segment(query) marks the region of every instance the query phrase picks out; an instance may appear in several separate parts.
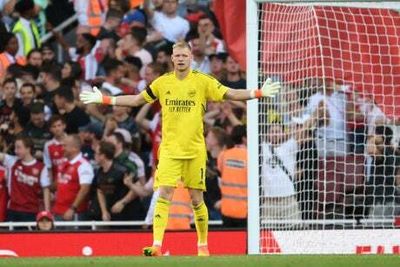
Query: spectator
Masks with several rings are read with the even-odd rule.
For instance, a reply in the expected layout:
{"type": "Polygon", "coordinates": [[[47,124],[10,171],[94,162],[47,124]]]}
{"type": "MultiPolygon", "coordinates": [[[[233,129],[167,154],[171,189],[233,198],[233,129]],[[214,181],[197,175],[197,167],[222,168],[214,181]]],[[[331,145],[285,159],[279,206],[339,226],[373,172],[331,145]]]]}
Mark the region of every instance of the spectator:
{"type": "Polygon", "coordinates": [[[67,51],[72,61],[79,63],[82,69],[83,75],[84,80],[88,80],[87,81],[95,79],[98,68],[98,62],[101,61],[96,58],[97,49],[100,43],[97,41],[96,37],[88,33],[82,33],[77,35],[76,47],[72,47],[66,42],[61,34],[57,32],[53,32],[58,42],[62,45],[63,49],[67,51]]]}
{"type": "Polygon", "coordinates": [[[222,152],[218,157],[218,168],[221,174],[221,198],[220,203],[216,203],[215,206],[220,208],[222,216],[223,225],[227,227],[246,227],[247,223],[247,150],[246,145],[247,141],[246,132],[246,127],[242,125],[238,125],[233,128],[231,135],[232,140],[235,146],[222,152]]]}
{"type": "Polygon", "coordinates": [[[99,33],[97,37],[98,39],[111,38],[116,41],[120,39],[116,32],[117,28],[120,24],[122,20],[123,14],[121,11],[114,9],[110,8],[107,12],[105,22],[101,27],[99,33]]]}
{"type": "Polygon", "coordinates": [[[57,66],[45,64],[40,71],[39,78],[39,83],[43,84],[45,90],[42,94],[42,97],[45,104],[51,108],[53,112],[57,111],[55,106],[53,102],[55,93],[61,88],[61,69],[57,66]]]}
{"type": "MultiPolygon", "coordinates": [[[[216,38],[214,34],[215,28],[214,22],[213,21],[209,16],[205,15],[204,15],[200,17],[200,18],[197,25],[197,30],[199,37],[201,46],[204,47],[204,51],[205,55],[209,55],[214,54],[221,53],[225,52],[223,40],[216,38]]],[[[245,87],[241,87],[239,88],[243,88],[245,87]]]]}
{"type": "Polygon", "coordinates": [[[19,48],[18,41],[15,35],[12,33],[5,32],[0,34],[0,82],[2,82],[6,75],[7,69],[9,66],[16,63],[20,65],[25,65],[25,61],[23,57],[18,55],[17,54],[19,48]]]}
{"type": "Polygon", "coordinates": [[[50,210],[50,181],[47,170],[42,162],[35,159],[32,154],[34,153],[33,143],[31,139],[27,137],[17,137],[15,141],[15,152],[16,156],[0,153],[0,160],[7,169],[10,198],[8,205],[7,220],[16,222],[35,221],[36,214],[41,208],[41,198],[43,198],[44,210],[50,210]]]}
{"type": "Polygon", "coordinates": [[[224,63],[226,59],[226,53],[220,53],[216,54],[213,54],[209,55],[210,67],[210,74],[214,77],[219,80],[225,80],[226,78],[226,70],[224,66],[224,63]]]}
{"type": "Polygon", "coordinates": [[[94,185],[97,190],[97,199],[99,207],[100,215],[101,220],[106,221],[115,220],[120,221],[131,220],[130,213],[131,206],[128,193],[130,189],[124,185],[124,179],[127,169],[117,164],[114,159],[115,147],[112,143],[102,141],[96,149],[95,160],[100,167],[95,176],[95,181],[94,185]]]}
{"type": "Polygon", "coordinates": [[[149,42],[162,40],[164,38],[169,42],[174,43],[179,40],[184,40],[186,36],[190,29],[189,22],[185,19],[177,15],[178,4],[178,0],[164,0],[162,6],[162,11],[153,10],[149,8],[149,0],[145,0],[145,11],[150,20],[151,25],[152,25],[156,32],[150,35],[148,40],[149,42]]]}
{"type": "Polygon", "coordinates": [[[145,170],[144,163],[143,161],[135,151],[133,151],[132,147],[133,143],[133,139],[131,135],[128,130],[121,128],[116,128],[113,133],[119,133],[124,137],[124,141],[126,145],[125,149],[129,151],[129,159],[135,163],[137,167],[137,180],[141,182],[144,185],[146,183],[145,170]]]}
{"type": "Polygon", "coordinates": [[[0,222],[4,222],[6,219],[6,214],[8,199],[8,190],[7,186],[6,169],[2,166],[0,166],[0,222]]]}
{"type": "Polygon", "coordinates": [[[221,192],[219,184],[220,177],[220,173],[217,162],[219,155],[223,152],[228,136],[222,128],[218,127],[213,127],[208,130],[206,137],[207,155],[208,160],[206,167],[206,183],[207,191],[204,195],[205,202],[208,208],[209,212],[209,216],[211,220],[220,220],[221,216],[220,209],[221,192]]]}
{"type": "Polygon", "coordinates": [[[34,48],[36,49],[32,49],[27,55],[27,64],[34,67],[39,68],[42,66],[43,60],[41,50],[34,48]]]}
{"type": "Polygon", "coordinates": [[[54,216],[48,211],[42,211],[38,213],[36,217],[36,226],[37,230],[44,231],[49,231],[54,229],[54,216]]]}
{"type": "Polygon", "coordinates": [[[120,61],[116,59],[107,59],[103,64],[104,69],[106,76],[105,80],[102,84],[101,89],[106,90],[112,95],[117,95],[122,93],[123,92],[121,88],[119,88],[121,80],[123,77],[123,63],[120,61]]]}
{"type": "Polygon", "coordinates": [[[64,116],[66,124],[66,132],[69,134],[79,133],[79,127],[85,126],[91,121],[87,113],[76,105],[74,101],[74,97],[73,93],[71,89],[66,87],[63,87],[56,91],[54,100],[57,108],[60,112],[64,116]]]}
{"type": "Polygon", "coordinates": [[[2,99],[0,102],[0,125],[3,124],[8,124],[10,121],[10,116],[13,110],[15,109],[19,109],[22,105],[22,101],[18,98],[16,97],[17,87],[17,83],[15,79],[9,78],[4,81],[2,85],[2,93],[3,91],[2,99]]]}
{"type": "MultiPolygon", "coordinates": [[[[125,149],[127,147],[125,141],[124,135],[118,132],[115,132],[108,136],[106,140],[114,145],[116,149],[114,157],[114,161],[120,165],[126,168],[129,175],[134,178],[134,182],[138,182],[138,168],[136,164],[133,160],[129,155],[129,151],[125,149]]],[[[130,191],[126,199],[127,203],[130,203],[131,207],[131,212],[130,217],[135,220],[140,220],[144,218],[144,211],[143,206],[137,194],[132,191],[130,191]]],[[[122,205],[118,206],[123,210],[122,209],[122,205]]]]}
{"type": "Polygon", "coordinates": [[[365,202],[363,203],[364,211],[364,215],[373,218],[378,218],[391,217],[400,214],[398,204],[396,209],[395,201],[398,195],[396,188],[396,176],[400,174],[398,166],[399,166],[398,158],[394,151],[392,144],[393,130],[387,126],[378,126],[375,130],[375,135],[368,137],[367,150],[368,155],[372,160],[367,169],[367,173],[365,191],[365,202]]]}
{"type": "MultiPolygon", "coordinates": [[[[101,124],[105,124],[107,121],[108,117],[110,117],[111,109],[112,111],[111,107],[105,106],[91,105],[87,105],[85,110],[88,115],[89,115],[92,122],[100,123],[101,124]]],[[[103,90],[101,91],[105,94],[103,95],[110,95],[109,91],[105,90],[103,90]]],[[[83,90],[86,90],[85,86],[83,90]]]]}
{"type": "MultiPolygon", "coordinates": [[[[19,91],[22,103],[23,109],[30,109],[31,105],[35,103],[43,103],[43,101],[38,99],[37,100],[35,84],[29,83],[24,83],[21,87],[19,91]]],[[[51,110],[48,106],[44,105],[44,109],[45,119],[47,122],[52,114],[51,110]]]]}
{"type": "Polygon", "coordinates": [[[144,70],[144,79],[140,81],[138,85],[138,89],[140,92],[144,90],[148,84],[149,86],[153,80],[154,81],[157,78],[162,75],[166,72],[166,69],[164,65],[162,64],[156,63],[154,62],[147,65],[144,70]]]}
{"type": "MultiPolygon", "coordinates": [[[[202,45],[198,35],[194,36],[193,36],[189,43],[192,49],[193,58],[192,65],[193,66],[191,66],[193,70],[197,70],[207,74],[211,73],[210,72],[210,62],[208,57],[205,53],[205,48],[203,44],[202,45]]],[[[246,87],[242,87],[240,88],[244,88],[246,87]]]]}
{"type": "Polygon", "coordinates": [[[63,143],[67,135],[65,131],[66,125],[64,120],[61,116],[57,115],[53,115],[49,121],[50,132],[53,134],[53,138],[45,143],[44,147],[43,156],[44,163],[48,170],[51,178],[52,184],[55,185],[56,180],[59,175],[61,175],[60,171],[63,165],[66,161],[66,158],[64,156],[64,148],[63,143]]]}
{"type": "Polygon", "coordinates": [[[91,80],[96,77],[96,73],[98,69],[98,61],[96,57],[96,51],[97,47],[96,45],[97,41],[95,37],[86,33],[77,35],[77,39],[76,48],[71,48],[67,47],[68,52],[72,60],[78,62],[80,65],[84,74],[83,76],[85,80],[91,80]]]}
{"type": "Polygon", "coordinates": [[[81,139],[82,145],[81,151],[84,157],[90,161],[91,163],[95,158],[95,150],[98,146],[102,138],[103,134],[103,128],[102,124],[92,122],[87,125],[79,129],[79,135],[81,139]]]}
{"type": "MultiPolygon", "coordinates": [[[[233,127],[239,125],[243,124],[241,121],[241,117],[238,117],[234,111],[233,107],[235,102],[226,102],[222,104],[213,103],[216,105],[210,105],[209,110],[206,114],[204,119],[207,124],[221,127],[225,129],[229,133],[231,132],[233,127]]],[[[240,113],[241,108],[235,109],[240,113]]],[[[237,115],[243,116],[243,111],[242,113],[237,115]]]]}
{"type": "MultiPolygon", "coordinates": [[[[295,185],[298,174],[297,166],[302,166],[296,164],[296,160],[298,149],[308,141],[308,137],[305,133],[309,131],[313,131],[321,120],[320,113],[327,108],[322,104],[307,119],[303,121],[300,127],[285,129],[285,125],[281,123],[279,116],[276,121],[272,121],[268,126],[266,139],[262,145],[262,168],[263,206],[265,219],[274,221],[285,220],[300,220],[301,216],[296,198],[295,185]]],[[[284,226],[297,226],[296,222],[284,226]]]]}
{"type": "Polygon", "coordinates": [[[308,105],[306,109],[308,114],[312,113],[317,109],[321,102],[325,103],[327,109],[319,115],[327,118],[326,123],[317,128],[316,133],[318,154],[320,158],[323,158],[336,156],[345,156],[347,151],[346,144],[346,138],[345,113],[348,108],[346,108],[346,96],[342,90],[342,88],[333,81],[325,81],[326,86],[310,97],[308,105]]]}
{"type": "Polygon", "coordinates": [[[108,6],[107,1],[103,0],[73,0],[74,5],[74,9],[78,17],[78,21],[79,25],[77,31],[78,32],[90,32],[94,37],[99,33],[101,25],[103,25],[105,21],[105,14],[108,6]]]}
{"type": "Polygon", "coordinates": [[[61,75],[62,79],[72,78],[73,79],[80,79],[82,75],[82,69],[78,62],[68,61],[66,62],[65,62],[61,71],[61,75]]]}
{"type": "MultiPolygon", "coordinates": [[[[137,57],[131,56],[127,56],[124,60],[125,75],[124,76],[121,81],[124,84],[130,89],[130,92],[136,92],[137,86],[138,83],[143,75],[143,74],[140,73],[143,68],[143,65],[141,59],[137,57]]],[[[125,90],[123,91],[127,92],[129,91],[125,90]]]]}
{"type": "Polygon", "coordinates": [[[26,56],[32,49],[36,48],[40,48],[41,44],[39,32],[36,24],[33,20],[37,14],[36,13],[35,6],[33,0],[23,0],[25,1],[20,1],[15,5],[15,9],[20,15],[19,19],[15,24],[13,28],[12,32],[16,34],[18,41],[19,47],[17,55],[22,56],[26,56]]]}
{"type": "Polygon", "coordinates": [[[160,47],[158,51],[157,52],[156,59],[156,63],[161,64],[165,66],[167,70],[166,72],[174,71],[173,70],[173,66],[171,58],[172,53],[172,49],[171,49],[166,45],[161,47],[160,47]]]}
{"type": "Polygon", "coordinates": [[[140,27],[133,27],[131,31],[124,36],[118,43],[119,49],[120,59],[122,59],[126,56],[134,56],[140,58],[142,63],[143,67],[152,62],[153,60],[151,55],[143,46],[146,39],[147,33],[147,29],[140,27]]]}
{"type": "Polygon", "coordinates": [[[147,119],[148,114],[151,108],[152,108],[152,104],[145,104],[140,110],[135,119],[135,120],[140,127],[149,132],[152,146],[152,151],[149,162],[154,171],[158,161],[158,153],[159,147],[161,143],[161,111],[156,111],[151,119],[147,119]]]}
{"type": "Polygon", "coordinates": [[[38,159],[42,159],[43,157],[44,144],[52,137],[49,131],[49,128],[45,120],[44,104],[40,102],[37,102],[32,104],[30,108],[30,121],[23,131],[23,135],[25,135],[31,138],[34,144],[34,152],[35,150],[34,156],[38,159]]]}
{"type": "Polygon", "coordinates": [[[300,220],[301,218],[294,186],[296,170],[296,153],[298,146],[296,139],[285,132],[285,128],[283,124],[276,123],[270,125],[267,130],[267,140],[262,146],[262,174],[263,202],[262,206],[264,211],[262,213],[267,220],[283,220],[285,219],[300,220]]]}
{"type": "Polygon", "coordinates": [[[348,133],[348,140],[349,142],[348,149],[350,153],[363,154],[366,141],[367,131],[366,119],[366,115],[365,110],[362,110],[362,105],[366,105],[365,100],[356,90],[352,90],[348,88],[346,91],[347,99],[346,122],[346,126],[348,133]]]}
{"type": "Polygon", "coordinates": [[[137,166],[129,157],[129,152],[126,148],[125,138],[124,138],[123,134],[114,131],[111,135],[106,138],[106,141],[112,143],[115,147],[115,153],[114,157],[116,162],[127,169],[128,173],[133,175],[133,177],[137,177],[137,166]]]}
{"type": "Polygon", "coordinates": [[[1,134],[4,139],[4,144],[3,151],[5,151],[10,154],[14,154],[14,146],[15,140],[17,136],[21,136],[25,126],[29,122],[30,118],[30,114],[24,109],[19,108],[15,108],[11,113],[10,118],[10,123],[8,124],[3,124],[0,129],[1,129],[1,134]]]}
{"type": "Polygon", "coordinates": [[[35,98],[35,86],[31,83],[24,83],[20,88],[20,90],[19,91],[23,107],[28,108],[30,108],[31,104],[34,102],[35,98]]]}
{"type": "Polygon", "coordinates": [[[125,107],[121,106],[117,107],[118,106],[113,106],[112,109],[112,115],[113,117],[117,122],[118,127],[121,128],[127,129],[129,131],[133,134],[137,133],[138,129],[136,124],[134,120],[130,117],[131,108],[129,107],[125,107]]]}
{"type": "Polygon", "coordinates": [[[124,31],[128,30],[134,27],[146,28],[147,20],[145,15],[142,11],[142,10],[137,9],[133,9],[127,13],[123,18],[120,29],[121,33],[121,35],[124,35],[124,31]]]}
{"type": "MultiPolygon", "coordinates": [[[[117,42],[118,42],[120,38],[118,36],[118,39],[108,38],[104,38],[100,39],[100,42],[97,51],[97,56],[104,61],[104,60],[109,59],[116,59],[116,54],[117,42]]],[[[101,67],[100,65],[98,72],[98,74],[101,73],[101,67]]]]}
{"type": "Polygon", "coordinates": [[[41,48],[42,53],[43,63],[41,63],[45,65],[49,65],[53,66],[58,65],[55,52],[54,51],[53,47],[49,44],[43,44],[41,48]]]}
{"type": "Polygon", "coordinates": [[[241,74],[240,65],[235,60],[232,56],[228,55],[226,58],[225,62],[226,74],[226,79],[221,81],[221,83],[228,87],[236,89],[245,88],[246,86],[246,80],[242,78],[241,74]]]}
{"type": "Polygon", "coordinates": [[[93,169],[89,162],[85,159],[83,157],[80,151],[81,149],[81,145],[80,138],[76,135],[72,135],[65,137],[63,144],[64,148],[64,156],[66,157],[67,161],[63,163],[59,170],[60,170],[57,180],[57,188],[53,210],[56,219],[68,221],[73,220],[84,220],[88,217],[86,213],[88,206],[88,201],[87,197],[94,177],[93,169]]]}

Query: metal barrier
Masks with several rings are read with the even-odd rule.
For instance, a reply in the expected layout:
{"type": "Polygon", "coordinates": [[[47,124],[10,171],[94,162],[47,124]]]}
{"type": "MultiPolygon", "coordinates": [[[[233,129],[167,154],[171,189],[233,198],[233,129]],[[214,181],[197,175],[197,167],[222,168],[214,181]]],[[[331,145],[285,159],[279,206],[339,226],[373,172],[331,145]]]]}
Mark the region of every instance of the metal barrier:
{"type": "MultiPolygon", "coordinates": [[[[54,31],[59,32],[63,31],[64,29],[68,27],[72,24],[76,22],[78,18],[78,16],[79,15],[75,14],[69,18],[53,29],[54,31]]],[[[57,53],[57,58],[58,62],[62,62],[63,60],[63,50],[60,44],[57,45],[57,50],[56,55],[57,53]]],[[[42,43],[46,42],[51,39],[54,35],[53,32],[49,32],[40,38],[42,43]]]]}
{"type": "MultiPolygon", "coordinates": [[[[55,221],[54,223],[55,227],[77,227],[82,226],[91,227],[92,230],[97,230],[98,227],[105,226],[140,226],[145,225],[145,221],[64,221],[66,222],[60,221],[55,221]]],[[[17,227],[26,227],[33,230],[36,226],[36,222],[4,222],[0,224],[0,228],[7,228],[12,231],[17,227]]],[[[210,226],[222,226],[222,220],[213,220],[208,222],[210,226]]]]}

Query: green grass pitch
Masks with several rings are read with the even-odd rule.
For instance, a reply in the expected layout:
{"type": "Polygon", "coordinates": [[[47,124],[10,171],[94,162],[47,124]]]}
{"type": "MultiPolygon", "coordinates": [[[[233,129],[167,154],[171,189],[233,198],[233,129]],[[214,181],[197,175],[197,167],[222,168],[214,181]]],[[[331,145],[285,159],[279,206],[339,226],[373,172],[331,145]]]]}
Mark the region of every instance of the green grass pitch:
{"type": "Polygon", "coordinates": [[[139,266],[142,267],[170,267],[207,267],[211,266],[222,267],[256,267],[260,266],[273,267],[373,267],[377,266],[392,267],[400,267],[400,255],[377,255],[323,256],[319,255],[311,256],[298,255],[294,256],[282,255],[274,256],[217,256],[205,258],[203,257],[177,257],[179,256],[151,258],[139,257],[113,257],[59,258],[42,258],[0,259],[0,266],[15,267],[129,267],[139,266]]]}

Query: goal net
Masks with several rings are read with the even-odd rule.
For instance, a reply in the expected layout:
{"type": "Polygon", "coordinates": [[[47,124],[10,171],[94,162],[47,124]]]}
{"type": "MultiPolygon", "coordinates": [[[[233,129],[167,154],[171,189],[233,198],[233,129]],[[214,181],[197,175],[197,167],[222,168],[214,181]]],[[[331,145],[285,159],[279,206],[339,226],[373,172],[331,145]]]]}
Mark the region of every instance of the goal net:
{"type": "Polygon", "coordinates": [[[248,75],[249,87],[260,86],[267,77],[282,83],[281,91],[275,98],[263,100],[249,104],[249,136],[258,135],[258,139],[249,141],[249,253],[399,253],[400,237],[400,151],[397,125],[400,121],[400,3],[390,2],[373,3],[325,1],[320,2],[290,1],[291,3],[249,0],[247,8],[248,40],[248,75]]]}

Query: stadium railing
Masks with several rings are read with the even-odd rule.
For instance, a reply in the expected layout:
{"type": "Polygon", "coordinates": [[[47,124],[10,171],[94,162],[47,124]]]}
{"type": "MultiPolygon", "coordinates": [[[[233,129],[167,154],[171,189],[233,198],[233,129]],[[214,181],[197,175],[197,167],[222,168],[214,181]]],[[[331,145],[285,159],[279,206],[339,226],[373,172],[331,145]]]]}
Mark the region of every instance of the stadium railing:
{"type": "MultiPolygon", "coordinates": [[[[55,221],[54,223],[55,227],[81,227],[79,226],[89,227],[93,230],[97,230],[98,227],[107,226],[140,226],[145,225],[145,221],[110,221],[106,222],[102,221],[71,221],[65,222],[55,221]]],[[[33,230],[36,226],[36,222],[2,222],[0,225],[0,230],[4,228],[9,228],[7,229],[11,231],[18,227],[26,227],[33,230]]],[[[222,220],[214,220],[209,222],[209,226],[222,226],[222,220]]]]}

